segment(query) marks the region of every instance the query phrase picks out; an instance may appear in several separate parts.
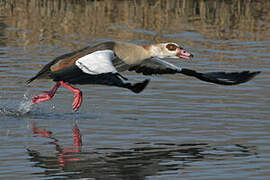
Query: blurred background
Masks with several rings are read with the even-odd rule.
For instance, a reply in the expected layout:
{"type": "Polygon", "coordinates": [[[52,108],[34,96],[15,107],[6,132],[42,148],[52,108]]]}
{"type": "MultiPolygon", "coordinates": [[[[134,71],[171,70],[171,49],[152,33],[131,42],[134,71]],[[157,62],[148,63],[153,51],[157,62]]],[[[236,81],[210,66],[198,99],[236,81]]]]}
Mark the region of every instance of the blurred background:
{"type": "MultiPolygon", "coordinates": [[[[270,90],[270,2],[266,0],[221,0],[217,1],[187,0],[95,0],[91,1],[83,0],[28,0],[24,1],[8,0],[0,0],[0,139],[1,143],[0,150],[0,179],[78,179],[82,178],[97,179],[231,179],[239,178],[266,179],[270,177],[269,153],[270,127],[270,90]],[[60,55],[108,40],[129,42],[137,44],[149,44],[161,42],[175,42],[180,44],[195,56],[192,60],[168,60],[169,63],[203,72],[212,71],[263,71],[250,82],[236,86],[219,86],[199,81],[193,78],[179,75],[152,76],[150,85],[140,94],[134,94],[126,90],[113,87],[99,86],[77,86],[83,91],[84,101],[78,113],[72,111],[73,94],[61,87],[52,101],[30,106],[31,98],[50,89],[55,83],[46,80],[36,81],[27,86],[24,82],[51,60],[60,55]],[[74,145],[74,127],[79,128],[82,138],[82,143],[79,147],[74,145]]],[[[133,73],[123,74],[134,81],[147,78],[133,73]]]]}

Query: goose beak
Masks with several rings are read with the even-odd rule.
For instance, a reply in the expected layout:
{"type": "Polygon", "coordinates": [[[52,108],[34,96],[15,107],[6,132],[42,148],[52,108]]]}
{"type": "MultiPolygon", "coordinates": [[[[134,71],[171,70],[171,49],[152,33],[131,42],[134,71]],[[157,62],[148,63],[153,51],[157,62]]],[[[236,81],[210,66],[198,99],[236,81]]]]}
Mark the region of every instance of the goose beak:
{"type": "Polygon", "coordinates": [[[179,49],[178,53],[176,55],[177,57],[185,59],[190,59],[194,57],[193,54],[192,54],[188,52],[183,49],[179,49]]]}

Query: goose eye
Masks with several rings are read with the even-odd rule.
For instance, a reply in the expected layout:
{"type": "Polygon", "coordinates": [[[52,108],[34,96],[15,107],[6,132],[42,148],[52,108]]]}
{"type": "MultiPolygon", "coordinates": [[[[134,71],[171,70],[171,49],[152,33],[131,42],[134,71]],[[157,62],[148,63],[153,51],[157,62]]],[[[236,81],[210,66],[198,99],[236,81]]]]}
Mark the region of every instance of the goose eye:
{"type": "Polygon", "coordinates": [[[177,47],[175,44],[169,44],[165,46],[167,47],[166,48],[171,51],[175,51],[177,47]]]}

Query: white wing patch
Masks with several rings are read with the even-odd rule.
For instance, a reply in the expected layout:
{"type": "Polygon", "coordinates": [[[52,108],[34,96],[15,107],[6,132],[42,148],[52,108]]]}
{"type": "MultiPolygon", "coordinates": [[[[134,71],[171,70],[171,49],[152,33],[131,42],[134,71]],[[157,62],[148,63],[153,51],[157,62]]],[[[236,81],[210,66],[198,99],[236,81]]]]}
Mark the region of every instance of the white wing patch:
{"type": "Polygon", "coordinates": [[[75,62],[75,65],[81,69],[84,72],[88,74],[92,74],[94,75],[104,73],[110,73],[108,72],[116,73],[117,71],[115,67],[113,66],[112,61],[115,57],[114,52],[111,50],[100,50],[87,55],[80,58],[75,62]]]}

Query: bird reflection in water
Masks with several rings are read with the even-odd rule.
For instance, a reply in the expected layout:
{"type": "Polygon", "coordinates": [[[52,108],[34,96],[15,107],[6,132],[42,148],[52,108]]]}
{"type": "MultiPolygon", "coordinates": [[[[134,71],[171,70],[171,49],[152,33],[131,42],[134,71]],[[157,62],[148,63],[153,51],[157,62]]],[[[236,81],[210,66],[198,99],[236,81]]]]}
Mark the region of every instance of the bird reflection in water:
{"type": "Polygon", "coordinates": [[[239,158],[253,156],[256,154],[255,148],[237,144],[233,145],[215,146],[205,143],[176,144],[172,143],[159,143],[139,142],[132,145],[134,146],[128,149],[114,148],[88,148],[86,152],[81,151],[82,147],[82,136],[77,125],[75,124],[72,130],[73,136],[73,144],[72,148],[62,148],[58,140],[52,135],[53,133],[43,128],[36,127],[33,123],[32,127],[32,131],[35,137],[42,137],[52,139],[53,141],[49,143],[54,145],[57,152],[56,156],[51,156],[46,153],[46,155],[42,155],[42,150],[38,151],[31,148],[27,149],[30,157],[29,161],[34,162],[33,166],[41,168],[42,172],[36,173],[44,177],[63,177],[63,179],[93,178],[100,179],[131,179],[142,180],[146,177],[160,175],[168,173],[180,176],[194,166],[196,168],[196,162],[207,165],[210,161],[215,160],[225,164],[228,161],[234,160],[235,157],[239,158]]]}
{"type": "MultiPolygon", "coordinates": [[[[76,123],[75,122],[74,126],[72,130],[73,138],[73,147],[71,148],[63,148],[59,145],[59,141],[54,137],[53,138],[52,132],[44,128],[40,128],[35,125],[35,123],[32,123],[32,127],[31,128],[32,132],[34,135],[34,137],[41,137],[48,138],[53,140],[53,141],[49,143],[55,145],[55,148],[58,153],[57,157],[59,162],[59,166],[62,167],[64,167],[66,162],[73,161],[78,161],[81,159],[79,158],[74,158],[74,153],[78,153],[81,152],[82,140],[82,136],[78,127],[76,123]]],[[[35,152],[28,149],[28,151],[30,154],[35,152]]]]}

